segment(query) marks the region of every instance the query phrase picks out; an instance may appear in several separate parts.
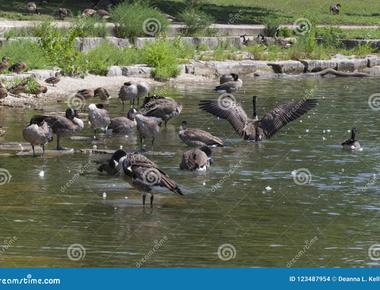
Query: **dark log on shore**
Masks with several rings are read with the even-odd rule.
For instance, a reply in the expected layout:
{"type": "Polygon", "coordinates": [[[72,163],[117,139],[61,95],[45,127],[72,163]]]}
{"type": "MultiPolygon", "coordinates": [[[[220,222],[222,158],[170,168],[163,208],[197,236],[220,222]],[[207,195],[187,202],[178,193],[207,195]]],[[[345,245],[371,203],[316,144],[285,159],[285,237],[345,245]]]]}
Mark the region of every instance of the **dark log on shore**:
{"type": "Polygon", "coordinates": [[[370,74],[362,72],[342,72],[331,68],[327,68],[319,72],[311,73],[306,73],[303,75],[310,76],[319,76],[324,77],[328,75],[334,75],[340,77],[369,77],[370,75],[370,74]]]}

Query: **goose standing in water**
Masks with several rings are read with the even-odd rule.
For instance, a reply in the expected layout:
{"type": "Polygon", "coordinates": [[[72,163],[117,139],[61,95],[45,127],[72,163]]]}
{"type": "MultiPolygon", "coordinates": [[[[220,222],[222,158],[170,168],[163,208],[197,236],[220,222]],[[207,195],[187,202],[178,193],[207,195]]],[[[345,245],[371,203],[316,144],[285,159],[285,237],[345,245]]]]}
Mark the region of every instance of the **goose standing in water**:
{"type": "Polygon", "coordinates": [[[167,122],[172,118],[177,116],[181,113],[182,109],[182,105],[171,98],[160,96],[152,96],[150,97],[145,97],[144,102],[140,110],[141,113],[145,116],[155,117],[159,118],[164,121],[165,128],[167,126],[167,122]]]}
{"type": "Polygon", "coordinates": [[[234,78],[233,74],[223,74],[220,78],[220,84],[225,84],[223,83],[229,82],[234,80],[234,78]]]}
{"type": "Polygon", "coordinates": [[[136,84],[137,88],[137,105],[139,105],[139,102],[140,98],[150,97],[149,96],[150,88],[148,84],[144,82],[139,82],[136,84]]]}
{"type": "Polygon", "coordinates": [[[182,160],[180,164],[180,169],[184,170],[197,171],[206,171],[209,166],[210,166],[211,162],[211,156],[212,152],[210,148],[206,146],[201,146],[203,147],[191,149],[183,153],[182,160]]]}
{"type": "Polygon", "coordinates": [[[131,133],[136,126],[137,124],[135,119],[135,115],[138,111],[134,108],[131,108],[128,112],[126,117],[123,116],[119,117],[112,118],[109,127],[108,125],[108,130],[113,134],[127,135],[131,134],[131,133]]]}
{"type": "Polygon", "coordinates": [[[225,96],[224,104],[222,107],[220,100],[200,100],[199,108],[220,118],[228,120],[237,133],[245,140],[252,140],[259,141],[270,138],[279,130],[288,123],[297,119],[317,105],[317,99],[305,99],[297,101],[292,101],[278,106],[270,112],[265,114],[260,120],[257,119],[256,110],[256,97],[253,97],[253,115],[250,119],[239,103],[237,103],[229,96],[225,96]]]}
{"type": "Polygon", "coordinates": [[[102,104],[90,104],[88,107],[88,112],[89,120],[94,131],[95,136],[98,129],[105,132],[107,131],[107,129],[111,122],[109,115],[107,111],[102,104]]]}
{"type": "Polygon", "coordinates": [[[35,124],[31,123],[26,127],[23,130],[23,138],[32,145],[33,157],[35,156],[35,147],[36,145],[40,145],[43,151],[43,155],[45,151],[45,146],[48,142],[52,141],[53,137],[52,129],[49,126],[45,121],[41,121],[43,122],[40,124],[35,124]]]}
{"type": "Polygon", "coordinates": [[[153,151],[154,142],[160,131],[160,126],[162,121],[160,118],[152,117],[145,116],[139,113],[135,115],[135,118],[140,140],[140,145],[141,151],[143,148],[143,141],[148,138],[151,138],[152,150],[153,151]]]}
{"type": "Polygon", "coordinates": [[[352,128],[351,131],[351,138],[346,140],[341,144],[343,147],[343,149],[353,151],[361,151],[362,149],[362,148],[359,142],[356,138],[357,132],[359,131],[355,128],[352,128]]]}
{"type": "Polygon", "coordinates": [[[39,124],[44,121],[53,129],[53,133],[57,135],[57,150],[65,150],[65,148],[60,146],[60,136],[72,135],[80,131],[84,128],[84,124],[82,120],[78,116],[78,112],[72,108],[68,108],[65,113],[65,117],[57,115],[58,116],[51,116],[37,115],[32,117],[30,124],[39,124]]]}
{"type": "Polygon", "coordinates": [[[104,88],[102,87],[100,87],[94,90],[94,97],[98,97],[103,101],[108,101],[106,100],[110,99],[110,95],[108,91],[104,88]]]}
{"type": "Polygon", "coordinates": [[[183,121],[180,127],[179,134],[180,139],[186,144],[189,146],[195,147],[210,146],[214,146],[223,147],[224,145],[224,141],[219,138],[213,135],[206,131],[199,129],[191,128],[187,128],[187,122],[183,121]]]}
{"type": "Polygon", "coordinates": [[[243,83],[241,79],[239,79],[238,75],[233,73],[231,75],[233,79],[234,80],[228,81],[223,83],[218,86],[216,86],[215,91],[217,91],[219,93],[231,93],[237,91],[242,87],[243,83]]]}
{"type": "Polygon", "coordinates": [[[125,102],[128,101],[130,101],[130,105],[133,106],[134,106],[135,100],[136,99],[138,94],[138,90],[137,85],[133,84],[130,82],[125,82],[121,88],[120,89],[119,94],[119,98],[121,101],[123,105],[123,112],[124,110],[125,102]]]}
{"type": "Polygon", "coordinates": [[[118,171],[122,171],[131,178],[131,185],[142,191],[142,201],[144,208],[147,193],[150,193],[150,206],[153,207],[154,194],[153,191],[155,187],[165,188],[180,195],[184,195],[181,190],[174,180],[173,180],[152,161],[143,155],[136,153],[126,153],[119,149],[110,160],[115,163],[115,167],[118,171]]]}

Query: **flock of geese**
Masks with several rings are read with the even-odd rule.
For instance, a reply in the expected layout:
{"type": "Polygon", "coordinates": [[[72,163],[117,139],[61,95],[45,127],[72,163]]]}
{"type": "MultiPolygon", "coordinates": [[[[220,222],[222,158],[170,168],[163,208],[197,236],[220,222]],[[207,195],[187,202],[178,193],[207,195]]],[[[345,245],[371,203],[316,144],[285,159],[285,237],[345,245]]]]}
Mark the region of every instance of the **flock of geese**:
{"type": "MultiPolygon", "coordinates": [[[[98,170],[113,175],[124,174],[130,178],[130,183],[142,192],[144,207],[147,193],[151,193],[150,205],[153,206],[153,190],[156,186],[165,188],[177,194],[183,193],[175,181],[143,154],[143,145],[147,139],[151,140],[152,152],[155,140],[159,134],[163,122],[165,127],[169,120],[180,115],[183,108],[182,104],[169,97],[150,95],[150,89],[147,84],[127,82],[120,87],[119,98],[123,104],[129,101],[130,107],[126,115],[112,118],[103,104],[88,104],[88,119],[95,134],[99,131],[115,134],[131,135],[136,130],[139,137],[141,151],[129,152],[120,149],[115,152],[109,160],[101,161],[98,170]],[[139,98],[144,98],[142,105],[136,107],[135,103],[139,104],[139,98]]],[[[199,104],[200,109],[217,117],[228,121],[236,133],[244,140],[260,141],[271,138],[284,126],[302,116],[317,105],[317,99],[304,99],[287,102],[276,107],[258,119],[256,107],[257,96],[252,97],[252,114],[250,118],[242,107],[230,93],[239,90],[243,83],[236,74],[221,76],[220,83],[214,91],[226,92],[216,99],[201,100],[199,104]]],[[[65,116],[57,115],[36,115],[31,118],[30,122],[23,130],[24,139],[32,145],[33,157],[35,154],[34,147],[40,144],[44,153],[46,144],[52,140],[54,133],[57,139],[57,150],[63,150],[61,143],[61,137],[79,133],[84,127],[84,122],[78,117],[78,111],[72,108],[67,108],[65,116]]],[[[212,147],[223,147],[224,143],[222,139],[204,130],[197,128],[189,128],[186,121],[182,121],[178,134],[179,138],[191,148],[184,153],[179,168],[183,170],[198,171],[205,171],[211,164],[212,147]]],[[[353,127],[351,138],[342,143],[343,148],[351,150],[360,150],[360,144],[356,138],[357,130],[353,127]]],[[[98,88],[105,96],[109,96],[107,90],[98,88]]],[[[84,94],[83,90],[77,93],[84,94]]]]}

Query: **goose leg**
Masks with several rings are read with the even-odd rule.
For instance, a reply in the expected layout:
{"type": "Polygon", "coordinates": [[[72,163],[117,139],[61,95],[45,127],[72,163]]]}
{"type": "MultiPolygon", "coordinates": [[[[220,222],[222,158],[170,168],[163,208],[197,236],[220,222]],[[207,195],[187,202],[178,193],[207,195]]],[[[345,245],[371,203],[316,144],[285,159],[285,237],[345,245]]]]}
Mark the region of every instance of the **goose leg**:
{"type": "Polygon", "coordinates": [[[164,127],[167,128],[167,120],[165,120],[164,123],[164,127]]]}
{"type": "Polygon", "coordinates": [[[142,196],[143,207],[145,207],[146,194],[144,193],[142,196]]]}
{"type": "Polygon", "coordinates": [[[32,145],[33,157],[35,157],[35,152],[34,145],[32,145]]]}
{"type": "Polygon", "coordinates": [[[42,145],[42,156],[44,156],[45,152],[45,145],[42,145]]]}
{"type": "Polygon", "coordinates": [[[140,149],[142,152],[143,148],[143,139],[141,135],[139,139],[140,139],[140,149]]]}
{"type": "Polygon", "coordinates": [[[62,147],[60,145],[60,137],[61,136],[57,135],[57,145],[56,149],[58,150],[62,150],[62,147]]]}
{"type": "Polygon", "coordinates": [[[154,144],[155,138],[152,138],[152,153],[154,150],[154,144]]]}
{"type": "Polygon", "coordinates": [[[153,203],[154,197],[153,193],[151,193],[150,202],[150,207],[153,208],[153,203]]]}

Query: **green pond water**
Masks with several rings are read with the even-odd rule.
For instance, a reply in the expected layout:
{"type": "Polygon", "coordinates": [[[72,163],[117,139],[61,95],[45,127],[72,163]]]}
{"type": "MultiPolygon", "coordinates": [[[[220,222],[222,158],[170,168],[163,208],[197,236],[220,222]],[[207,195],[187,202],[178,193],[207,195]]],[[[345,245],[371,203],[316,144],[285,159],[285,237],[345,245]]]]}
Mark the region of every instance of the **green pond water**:
{"type": "MultiPolygon", "coordinates": [[[[141,203],[140,193],[120,177],[111,177],[97,172],[94,159],[106,157],[81,153],[42,157],[20,156],[0,156],[0,168],[7,170],[12,178],[0,188],[0,267],[269,267],[355,267],[380,265],[368,252],[371,245],[380,243],[380,187],[376,177],[380,170],[379,129],[379,111],[373,110],[368,105],[369,95],[380,92],[379,79],[336,78],[318,79],[262,79],[245,82],[245,90],[235,94],[250,116],[252,95],[258,95],[258,113],[260,117],[277,104],[309,95],[319,98],[319,107],[281,130],[273,139],[257,144],[240,140],[226,121],[218,119],[196,108],[200,99],[219,97],[207,85],[197,84],[165,89],[168,95],[183,103],[184,108],[180,117],[170,121],[167,128],[163,129],[155,147],[156,154],[148,155],[184,189],[184,198],[165,192],[157,193],[153,210],[134,205],[141,203]],[[213,150],[214,165],[203,175],[178,170],[182,152],[189,148],[176,136],[181,120],[187,120],[190,127],[203,128],[225,139],[226,147],[213,150]],[[350,136],[348,132],[353,126],[358,128],[363,151],[356,153],[344,152],[339,144],[350,136]],[[294,180],[295,172],[310,172],[306,184],[299,184],[306,180],[294,180]]],[[[0,126],[6,127],[7,133],[0,142],[23,142],[21,130],[36,111],[1,107],[0,112],[0,126]]],[[[93,148],[118,149],[120,145],[132,151],[137,145],[136,137],[101,137],[97,140],[62,140],[62,145],[74,148],[93,148]]],[[[112,99],[109,109],[112,116],[121,115],[121,107],[117,99],[112,99]]],[[[63,111],[66,104],[55,104],[43,108],[49,111],[63,111]]],[[[81,135],[93,136],[86,121],[86,128],[81,135]]]]}

